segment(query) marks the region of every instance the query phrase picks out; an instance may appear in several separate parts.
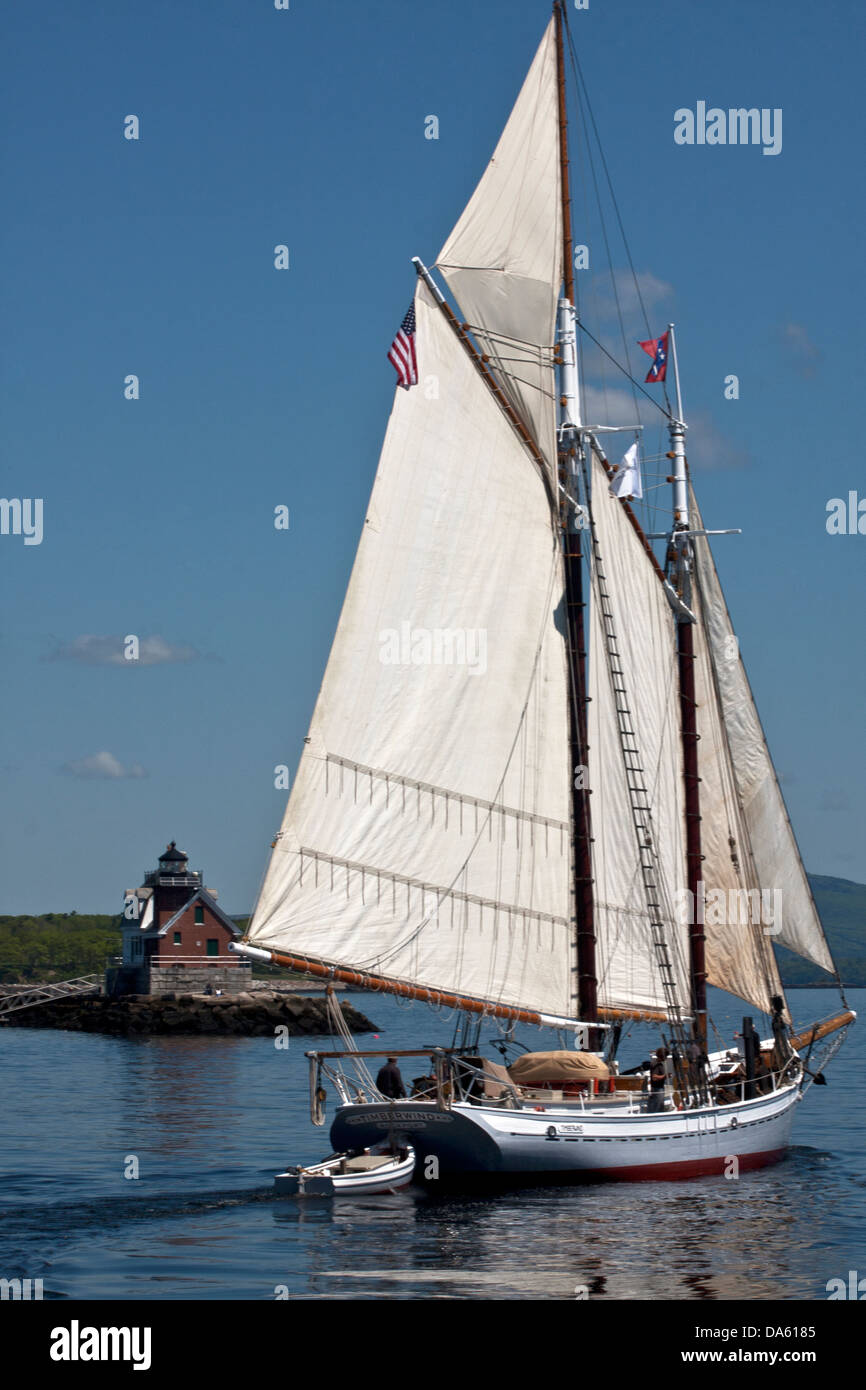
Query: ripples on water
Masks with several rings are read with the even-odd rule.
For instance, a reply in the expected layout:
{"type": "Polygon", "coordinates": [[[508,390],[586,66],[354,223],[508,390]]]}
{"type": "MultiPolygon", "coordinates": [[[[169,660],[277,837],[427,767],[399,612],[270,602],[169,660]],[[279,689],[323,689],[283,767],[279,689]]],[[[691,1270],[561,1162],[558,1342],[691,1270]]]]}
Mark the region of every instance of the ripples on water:
{"type": "MultiPolygon", "coordinates": [[[[277,1051],[269,1039],[120,1039],[44,1030],[5,1029],[0,1034],[5,1077],[15,1076],[15,1090],[3,1106],[0,1276],[43,1279],[46,1297],[269,1299],[284,1285],[292,1298],[568,1299],[583,1286],[591,1297],[614,1299],[824,1299],[827,1281],[860,1266],[866,1199],[859,1117],[863,1091],[864,1023],[859,1024],[831,1066],[829,1087],[811,1089],[794,1122],[795,1145],[784,1163],[734,1181],[712,1178],[681,1182],[514,1189],[487,1194],[437,1194],[428,1189],[363,1198],[300,1202],[272,1198],[272,1175],[289,1161],[313,1161],[328,1152],[328,1131],[308,1123],[306,1048],[328,1042],[294,1038],[288,1052],[277,1051]],[[122,1176],[129,1155],[139,1160],[139,1180],[122,1176]]],[[[448,1027],[419,1008],[407,1011],[379,997],[354,1000],[383,1026],[383,1037],[361,1045],[425,1046],[450,1039],[448,1027]]],[[[830,991],[791,993],[796,1019],[804,1021],[833,1011],[837,1000],[830,991]]],[[[729,1034],[739,1017],[716,999],[715,1016],[729,1034]]],[[[652,1041],[635,1036],[623,1063],[638,1060],[652,1041]]],[[[535,1047],[557,1044],[529,1031],[523,1040],[535,1047]]],[[[862,1011],[866,990],[851,999],[862,1011]]]]}

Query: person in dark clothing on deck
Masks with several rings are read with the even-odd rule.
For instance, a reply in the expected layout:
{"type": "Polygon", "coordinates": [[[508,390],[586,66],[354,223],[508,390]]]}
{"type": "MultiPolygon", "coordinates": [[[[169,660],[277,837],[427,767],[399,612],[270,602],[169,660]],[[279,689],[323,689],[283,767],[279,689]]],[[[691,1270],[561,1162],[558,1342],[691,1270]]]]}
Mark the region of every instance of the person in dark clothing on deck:
{"type": "Polygon", "coordinates": [[[379,1071],[376,1080],[376,1085],[381,1094],[390,1099],[400,1099],[406,1097],[404,1083],[397,1063],[397,1059],[389,1056],[385,1065],[379,1071]]]}
{"type": "Polygon", "coordinates": [[[667,1075],[666,1065],[667,1051],[664,1047],[660,1047],[657,1051],[650,1070],[650,1098],[648,1108],[649,1112],[658,1112],[664,1110],[667,1075]]]}

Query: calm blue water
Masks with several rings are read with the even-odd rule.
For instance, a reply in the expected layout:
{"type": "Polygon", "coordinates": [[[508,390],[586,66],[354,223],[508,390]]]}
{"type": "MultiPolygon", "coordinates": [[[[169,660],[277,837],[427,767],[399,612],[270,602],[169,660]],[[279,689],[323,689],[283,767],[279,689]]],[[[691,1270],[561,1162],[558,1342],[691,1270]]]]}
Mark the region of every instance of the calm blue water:
{"type": "MultiPolygon", "coordinates": [[[[43,1278],[45,1294],[71,1298],[267,1300],[281,1284],[296,1298],[568,1299],[584,1284],[592,1297],[612,1299],[826,1299],[826,1281],[866,1267],[863,1237],[866,1198],[861,1117],[866,1069],[866,1024],[860,1022],[830,1067],[828,1087],[812,1087],[797,1113],[791,1156],[780,1165],[739,1179],[519,1190],[464,1198],[423,1192],[305,1204],[271,1197],[271,1176],[288,1162],[316,1160],[328,1152],[328,1128],[314,1129],[308,1119],[306,1047],[330,1047],[329,1039],[292,1039],[289,1051],[276,1051],[272,1039],[119,1039],[46,1030],[0,1029],[4,1090],[0,1160],[0,1277],[43,1278]],[[123,1177],[128,1155],[138,1156],[140,1177],[123,1177]]],[[[361,1045],[411,1047],[451,1042],[451,1025],[419,1006],[407,1009],[381,997],[357,996],[352,1001],[383,1029],[380,1041],[364,1038],[361,1045]]],[[[839,996],[829,991],[791,991],[795,1021],[802,1024],[835,1011],[839,996]]],[[[728,1040],[743,1007],[716,993],[712,1013],[728,1040]]],[[[624,1064],[641,1059],[655,1035],[635,1033],[622,1053],[624,1064]]],[[[546,1035],[524,1029],[523,1040],[534,1048],[557,1044],[546,1035]]],[[[863,1019],[866,991],[853,991],[849,1001],[863,1019]]]]}

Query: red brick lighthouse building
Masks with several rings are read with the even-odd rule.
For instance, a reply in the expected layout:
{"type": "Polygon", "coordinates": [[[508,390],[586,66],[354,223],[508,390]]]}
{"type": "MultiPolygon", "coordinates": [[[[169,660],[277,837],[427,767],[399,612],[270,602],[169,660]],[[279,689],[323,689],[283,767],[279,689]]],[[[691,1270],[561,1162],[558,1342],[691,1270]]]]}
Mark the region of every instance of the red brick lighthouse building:
{"type": "Polygon", "coordinates": [[[168,992],[197,993],[209,986],[226,994],[239,992],[247,986],[250,976],[249,963],[228,951],[229,943],[241,937],[241,928],[217,905],[217,892],[204,886],[202,872],[189,869],[187,854],[172,841],[159,858],[157,870],[145,872],[143,884],[137,889],[125,891],[122,958],[117,977],[112,982],[112,992],[157,995],[168,992]]]}

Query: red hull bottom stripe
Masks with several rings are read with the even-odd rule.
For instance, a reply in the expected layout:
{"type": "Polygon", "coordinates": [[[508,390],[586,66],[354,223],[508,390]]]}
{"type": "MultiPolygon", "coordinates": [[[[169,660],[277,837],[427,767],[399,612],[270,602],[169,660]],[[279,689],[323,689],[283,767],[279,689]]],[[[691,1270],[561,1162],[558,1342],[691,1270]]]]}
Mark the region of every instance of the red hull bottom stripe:
{"type": "MultiPolygon", "coordinates": [[[[719,1157],[653,1165],[640,1165],[606,1169],[588,1169],[583,1176],[611,1181],[639,1181],[643,1180],[672,1181],[694,1177],[723,1174],[730,1159],[719,1157]]],[[[781,1148],[756,1154],[736,1155],[740,1171],[747,1171],[769,1165],[784,1159],[787,1149],[781,1148]]]]}

